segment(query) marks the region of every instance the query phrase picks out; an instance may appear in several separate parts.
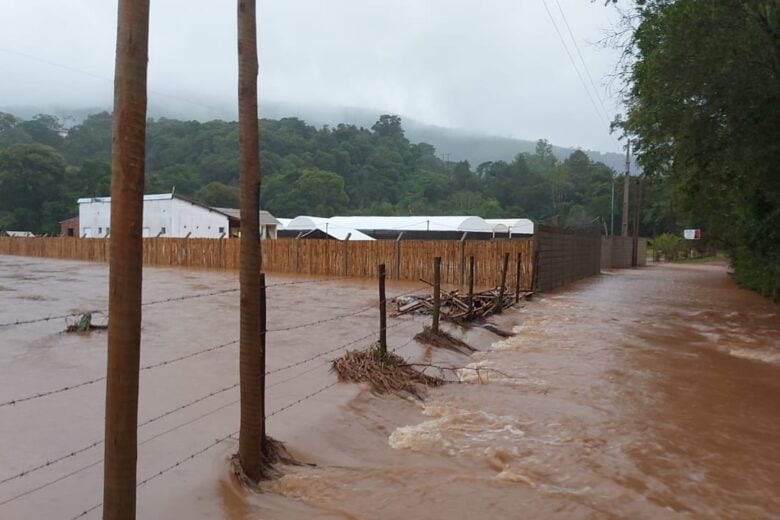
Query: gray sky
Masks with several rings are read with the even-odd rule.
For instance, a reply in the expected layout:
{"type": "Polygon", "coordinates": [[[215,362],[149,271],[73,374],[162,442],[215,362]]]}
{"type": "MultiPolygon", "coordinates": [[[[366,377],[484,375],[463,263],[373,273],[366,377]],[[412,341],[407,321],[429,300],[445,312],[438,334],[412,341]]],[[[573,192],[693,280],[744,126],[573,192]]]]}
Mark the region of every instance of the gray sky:
{"type": "MultiPolygon", "coordinates": [[[[608,151],[621,151],[604,124],[620,111],[617,97],[605,87],[618,53],[595,46],[616,14],[600,1],[568,0],[258,0],[261,106],[263,100],[356,107],[398,113],[428,123],[526,139],[547,138],[556,144],[608,151]],[[559,2],[595,84],[594,103],[602,111],[600,97],[608,112],[599,118],[544,8],[546,2],[588,87],[592,89],[562,17],[559,2]]],[[[111,107],[116,19],[116,0],[0,0],[0,105],[111,107]]],[[[235,0],[152,0],[149,80],[150,104],[189,106],[197,117],[233,117],[236,93],[235,0]]]]}

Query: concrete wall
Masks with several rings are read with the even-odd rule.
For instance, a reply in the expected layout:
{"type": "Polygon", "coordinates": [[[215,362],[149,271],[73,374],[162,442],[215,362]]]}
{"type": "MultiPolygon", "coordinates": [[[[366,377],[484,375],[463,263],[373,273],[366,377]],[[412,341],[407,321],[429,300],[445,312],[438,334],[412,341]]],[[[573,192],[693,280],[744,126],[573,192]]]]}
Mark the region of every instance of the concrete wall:
{"type": "Polygon", "coordinates": [[[541,226],[537,226],[536,238],[537,264],[536,289],[542,291],[553,289],[599,273],[601,265],[601,236],[594,234],[589,234],[578,231],[541,226]]]}
{"type": "MultiPolygon", "coordinates": [[[[628,268],[632,267],[632,259],[633,239],[630,237],[613,236],[615,237],[602,237],[601,250],[601,269],[611,269],[628,268]]],[[[638,247],[637,262],[639,266],[646,266],[646,260],[647,239],[640,237],[638,241],[638,247]]]]}

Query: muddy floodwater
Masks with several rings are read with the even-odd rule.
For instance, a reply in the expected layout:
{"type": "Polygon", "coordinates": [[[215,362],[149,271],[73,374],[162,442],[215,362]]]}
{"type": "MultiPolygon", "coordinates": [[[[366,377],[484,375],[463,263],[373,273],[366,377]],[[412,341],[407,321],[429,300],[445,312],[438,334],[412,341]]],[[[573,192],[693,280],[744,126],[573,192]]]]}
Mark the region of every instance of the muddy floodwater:
{"type": "MultiPolygon", "coordinates": [[[[375,282],[269,276],[268,429],[302,465],[280,467],[280,477],[263,485],[262,491],[244,489],[230,473],[229,456],[237,450],[238,408],[238,295],[235,291],[188,299],[176,298],[237,288],[236,272],[147,268],[144,277],[144,302],[143,329],[139,445],[138,518],[248,519],[701,518],[780,518],[780,307],[735,286],[722,264],[661,266],[608,272],[530,301],[490,321],[517,334],[506,340],[482,328],[449,330],[478,349],[472,356],[427,348],[411,339],[428,318],[389,318],[389,346],[414,362],[462,368],[455,377],[461,382],[429,391],[426,401],[376,396],[358,385],[337,383],[327,364],[344,349],[370,345],[378,325],[375,282]]],[[[0,519],[100,518],[105,356],[106,333],[64,334],[65,318],[0,327],[0,519]]],[[[107,307],[107,266],[100,264],[0,256],[0,324],[107,307]]],[[[419,284],[390,283],[388,295],[414,290],[419,284]]]]}

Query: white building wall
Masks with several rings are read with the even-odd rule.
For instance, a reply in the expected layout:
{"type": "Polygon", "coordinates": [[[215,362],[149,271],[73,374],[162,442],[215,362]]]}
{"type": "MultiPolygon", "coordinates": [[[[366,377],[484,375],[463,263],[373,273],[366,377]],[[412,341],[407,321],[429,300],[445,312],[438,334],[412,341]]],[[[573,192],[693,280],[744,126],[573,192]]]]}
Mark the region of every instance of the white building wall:
{"type": "Polygon", "coordinates": [[[110,203],[103,199],[95,199],[90,203],[81,202],[82,198],[79,202],[79,237],[96,238],[105,237],[108,232],[110,224],[110,203]]]}
{"type": "Polygon", "coordinates": [[[190,238],[220,238],[223,234],[228,237],[228,216],[188,202],[183,200],[175,198],[167,202],[173,203],[166,210],[168,215],[170,230],[165,236],[185,237],[191,232],[190,238]]]}
{"type": "MultiPolygon", "coordinates": [[[[219,238],[228,232],[228,217],[222,214],[177,198],[153,195],[145,197],[143,211],[143,237],[184,237],[188,235],[193,238],[219,238]]],[[[79,236],[90,238],[101,238],[108,235],[110,224],[110,198],[105,198],[79,199],[79,236]]]]}

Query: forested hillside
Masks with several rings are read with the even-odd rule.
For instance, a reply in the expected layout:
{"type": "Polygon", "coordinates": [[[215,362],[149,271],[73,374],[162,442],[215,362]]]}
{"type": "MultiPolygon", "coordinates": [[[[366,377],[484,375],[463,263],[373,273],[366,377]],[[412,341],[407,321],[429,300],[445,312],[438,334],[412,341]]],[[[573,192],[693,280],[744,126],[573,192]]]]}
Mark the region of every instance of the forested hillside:
{"type": "MultiPolygon", "coordinates": [[[[528,217],[545,222],[602,231],[609,222],[613,170],[600,163],[591,162],[583,152],[575,152],[563,162],[555,158],[548,143],[539,141],[533,154],[518,154],[512,162],[496,161],[473,165],[466,162],[447,162],[438,157],[433,145],[411,142],[405,137],[400,117],[385,115],[369,129],[349,125],[315,128],[298,119],[261,120],[262,206],[279,216],[353,214],[401,215],[410,214],[472,214],[487,217],[528,217]]],[[[62,138],[56,131],[61,125],[54,117],[43,115],[24,121],[6,113],[0,116],[0,228],[54,232],[58,221],[77,213],[76,198],[109,195],[111,115],[105,112],[92,115],[62,138]]],[[[148,132],[146,192],[172,191],[217,206],[238,207],[237,124],[218,120],[205,122],[160,119],[148,121],[148,132]]],[[[618,180],[617,191],[620,196],[622,183],[618,180]]]]}

